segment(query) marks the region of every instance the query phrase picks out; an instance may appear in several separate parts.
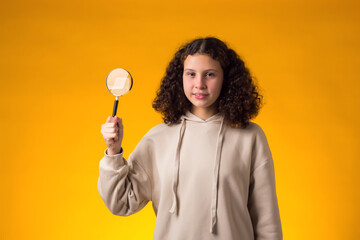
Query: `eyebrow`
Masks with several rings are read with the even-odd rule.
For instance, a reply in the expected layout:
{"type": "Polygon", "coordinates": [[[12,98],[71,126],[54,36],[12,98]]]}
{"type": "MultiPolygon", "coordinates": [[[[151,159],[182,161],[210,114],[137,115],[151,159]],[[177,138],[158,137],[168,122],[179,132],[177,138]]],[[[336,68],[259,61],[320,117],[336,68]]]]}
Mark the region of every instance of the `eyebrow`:
{"type": "MultiPolygon", "coordinates": [[[[217,72],[217,70],[215,69],[213,69],[209,68],[211,69],[206,69],[203,71],[213,71],[217,72]]],[[[189,68],[185,68],[184,71],[186,70],[195,71],[194,69],[189,68]]]]}

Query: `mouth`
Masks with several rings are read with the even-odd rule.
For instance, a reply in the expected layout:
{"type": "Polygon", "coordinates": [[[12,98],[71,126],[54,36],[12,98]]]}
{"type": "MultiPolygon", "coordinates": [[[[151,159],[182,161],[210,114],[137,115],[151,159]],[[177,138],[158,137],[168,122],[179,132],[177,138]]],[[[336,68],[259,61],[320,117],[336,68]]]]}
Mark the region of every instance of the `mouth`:
{"type": "Polygon", "coordinates": [[[196,99],[203,99],[208,96],[208,94],[202,93],[195,93],[193,94],[196,99]]]}

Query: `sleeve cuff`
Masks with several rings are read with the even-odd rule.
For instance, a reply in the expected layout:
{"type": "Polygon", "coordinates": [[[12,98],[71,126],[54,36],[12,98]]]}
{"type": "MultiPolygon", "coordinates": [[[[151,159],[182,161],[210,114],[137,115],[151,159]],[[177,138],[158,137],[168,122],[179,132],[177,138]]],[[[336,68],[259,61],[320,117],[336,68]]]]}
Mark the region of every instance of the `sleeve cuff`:
{"type": "Polygon", "coordinates": [[[101,162],[100,160],[100,165],[104,167],[105,168],[118,169],[125,165],[126,165],[126,161],[123,157],[123,150],[122,147],[119,154],[112,155],[108,155],[107,152],[107,148],[105,151],[105,155],[101,162]]]}
{"type": "Polygon", "coordinates": [[[123,153],[123,149],[121,146],[120,152],[118,154],[112,155],[110,156],[107,154],[108,149],[105,149],[105,156],[107,156],[111,157],[112,156],[122,155],[123,153]]]}

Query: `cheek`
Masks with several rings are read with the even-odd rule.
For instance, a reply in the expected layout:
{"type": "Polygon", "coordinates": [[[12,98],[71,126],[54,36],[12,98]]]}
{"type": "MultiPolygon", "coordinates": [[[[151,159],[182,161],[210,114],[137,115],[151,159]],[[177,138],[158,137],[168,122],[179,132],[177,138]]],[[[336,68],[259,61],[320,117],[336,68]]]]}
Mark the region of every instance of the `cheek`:
{"type": "Polygon", "coordinates": [[[215,81],[217,82],[213,82],[210,87],[211,87],[212,91],[213,92],[217,94],[220,94],[222,87],[222,81],[215,81]]]}
{"type": "Polygon", "coordinates": [[[217,88],[218,88],[219,95],[222,89],[223,82],[222,81],[218,84],[217,88]]]}
{"type": "Polygon", "coordinates": [[[185,94],[190,91],[191,91],[191,87],[192,89],[191,84],[191,83],[185,79],[183,81],[183,86],[185,93],[185,94]]]}
{"type": "Polygon", "coordinates": [[[218,82],[218,86],[217,86],[219,94],[220,94],[221,90],[222,90],[223,82],[223,78],[220,78],[222,79],[218,82]]]}

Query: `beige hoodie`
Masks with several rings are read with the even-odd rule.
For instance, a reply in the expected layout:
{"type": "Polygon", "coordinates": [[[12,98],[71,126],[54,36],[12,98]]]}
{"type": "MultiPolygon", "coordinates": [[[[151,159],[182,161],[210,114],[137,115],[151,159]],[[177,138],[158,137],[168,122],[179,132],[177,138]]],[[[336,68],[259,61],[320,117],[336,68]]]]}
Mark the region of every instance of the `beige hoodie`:
{"type": "Polygon", "coordinates": [[[157,217],[153,239],[160,240],[200,240],[204,239],[275,240],[283,239],[275,186],[274,166],[271,153],[264,133],[258,125],[251,122],[246,129],[231,128],[223,123],[223,118],[219,113],[206,120],[202,120],[189,112],[182,119],[181,123],[173,125],[160,124],[151,129],[139,143],[127,161],[120,154],[112,156],[105,155],[100,162],[100,174],[98,182],[98,191],[106,205],[113,214],[125,216],[135,213],[143,208],[150,200],[157,217]]]}

